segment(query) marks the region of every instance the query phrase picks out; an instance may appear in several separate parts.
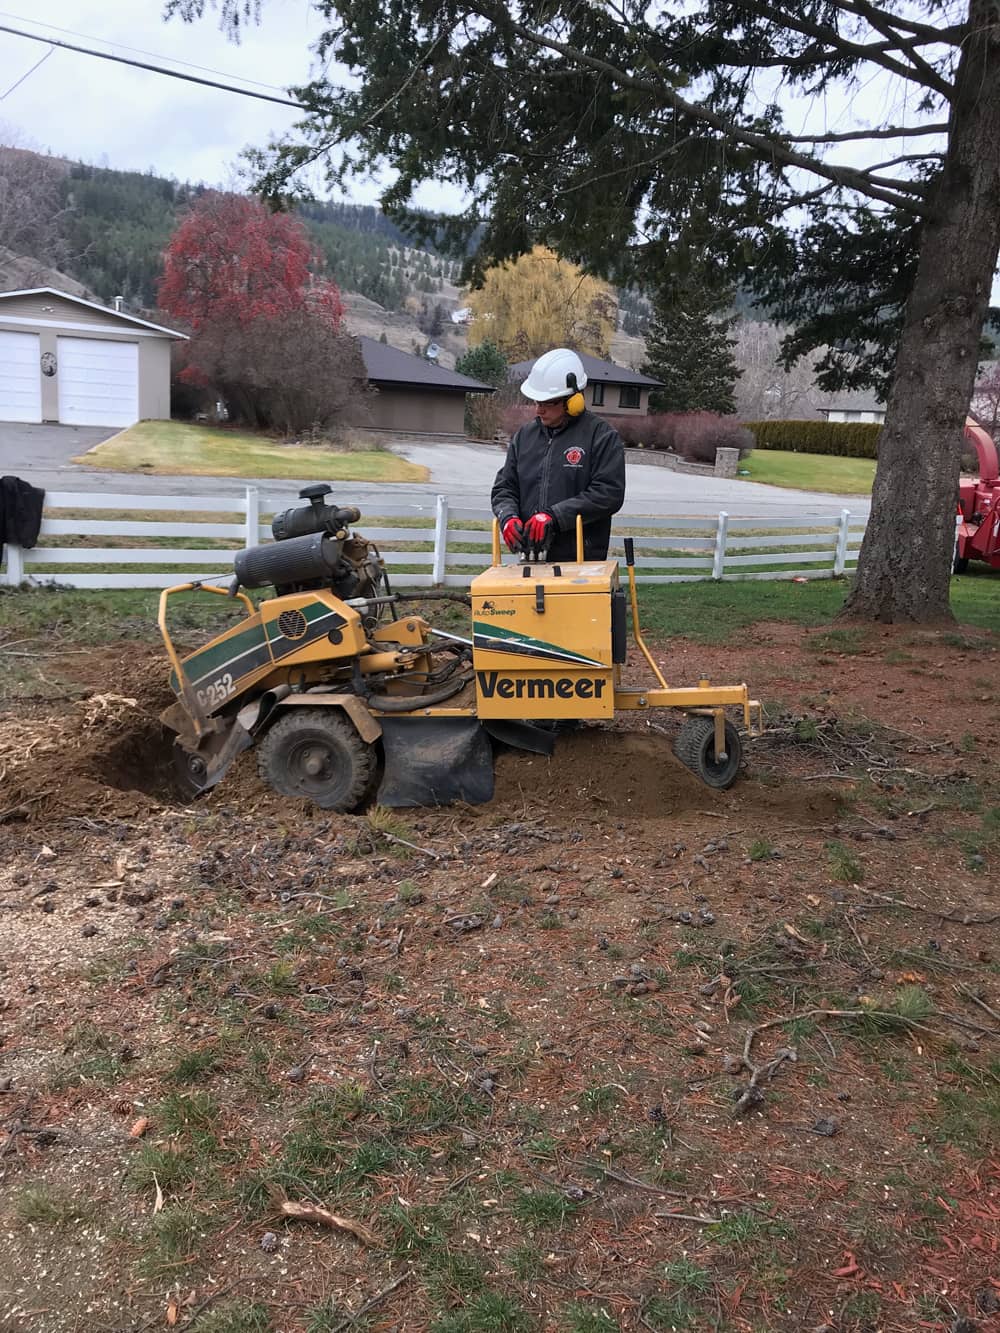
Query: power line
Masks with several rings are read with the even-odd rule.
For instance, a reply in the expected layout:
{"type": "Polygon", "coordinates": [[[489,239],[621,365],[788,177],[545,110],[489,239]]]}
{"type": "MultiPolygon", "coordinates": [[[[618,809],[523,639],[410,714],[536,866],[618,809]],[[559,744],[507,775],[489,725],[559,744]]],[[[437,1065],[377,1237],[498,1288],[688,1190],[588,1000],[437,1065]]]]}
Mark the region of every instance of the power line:
{"type": "MultiPolygon", "coordinates": [[[[171,60],[173,64],[222,77],[228,77],[225,72],[214,68],[201,66],[192,62],[174,59],[173,57],[163,57],[158,53],[150,52],[140,48],[134,48],[124,43],[116,42],[108,44],[133,53],[159,59],[166,58],[171,60]]],[[[32,19],[25,19],[24,16],[0,10],[0,17],[20,21],[26,21],[43,28],[85,41],[102,40],[80,32],[32,19]]],[[[278,86],[237,75],[242,82],[274,91],[283,91],[278,86]]]]}
{"type": "Polygon", "coordinates": [[[304,104],[263,93],[241,88],[124,57],[79,46],[52,38],[26,32],[0,23],[0,32],[5,32],[49,45],[99,58],[224,91],[302,110],[308,109],[304,104]]]}
{"type": "Polygon", "coordinates": [[[13,92],[53,54],[53,50],[51,46],[31,68],[11,85],[0,97],[0,101],[4,100],[13,92]]]}

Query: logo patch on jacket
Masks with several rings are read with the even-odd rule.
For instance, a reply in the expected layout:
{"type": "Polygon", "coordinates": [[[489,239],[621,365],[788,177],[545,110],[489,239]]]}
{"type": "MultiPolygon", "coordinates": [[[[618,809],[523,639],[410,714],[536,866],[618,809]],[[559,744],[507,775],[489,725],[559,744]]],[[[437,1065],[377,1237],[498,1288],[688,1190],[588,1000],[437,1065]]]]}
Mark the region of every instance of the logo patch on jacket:
{"type": "Polygon", "coordinates": [[[583,449],[574,446],[568,449],[564,453],[564,457],[567,465],[575,467],[580,465],[584,459],[585,453],[583,449]]]}

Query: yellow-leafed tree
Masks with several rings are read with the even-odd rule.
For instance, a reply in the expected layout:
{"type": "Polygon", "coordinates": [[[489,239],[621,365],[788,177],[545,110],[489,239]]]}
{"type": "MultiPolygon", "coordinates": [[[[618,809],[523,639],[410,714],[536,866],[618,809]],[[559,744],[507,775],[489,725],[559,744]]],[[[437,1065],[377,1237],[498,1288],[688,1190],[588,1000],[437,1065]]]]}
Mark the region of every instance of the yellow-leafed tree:
{"type": "Polygon", "coordinates": [[[497,345],[510,362],[531,359],[554,347],[564,346],[602,358],[609,356],[611,338],[617,326],[617,302],[610,286],[598,279],[584,274],[576,265],[559,259],[552,250],[539,246],[514,261],[488,269],[481,287],[468,293],[466,300],[474,315],[469,332],[469,344],[476,345],[488,339],[497,345]]]}

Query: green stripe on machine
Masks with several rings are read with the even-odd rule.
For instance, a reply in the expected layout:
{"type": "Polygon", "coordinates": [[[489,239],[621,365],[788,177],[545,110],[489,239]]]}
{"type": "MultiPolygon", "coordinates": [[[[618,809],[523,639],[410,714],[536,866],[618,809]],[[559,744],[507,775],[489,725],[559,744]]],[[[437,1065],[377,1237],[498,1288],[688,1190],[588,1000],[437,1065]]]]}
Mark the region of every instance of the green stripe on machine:
{"type": "Polygon", "coordinates": [[[539,639],[524,635],[512,630],[480,622],[473,622],[474,647],[482,649],[541,659],[576,663],[589,666],[603,667],[606,663],[571,651],[539,639]]]}
{"type": "Polygon", "coordinates": [[[210,645],[185,660],[183,664],[185,673],[191,683],[196,685],[205,679],[215,677],[226,669],[240,675],[253,666],[244,666],[245,660],[252,654],[263,653],[263,660],[268,660],[270,656],[263,625],[258,623],[222,641],[210,645]]]}

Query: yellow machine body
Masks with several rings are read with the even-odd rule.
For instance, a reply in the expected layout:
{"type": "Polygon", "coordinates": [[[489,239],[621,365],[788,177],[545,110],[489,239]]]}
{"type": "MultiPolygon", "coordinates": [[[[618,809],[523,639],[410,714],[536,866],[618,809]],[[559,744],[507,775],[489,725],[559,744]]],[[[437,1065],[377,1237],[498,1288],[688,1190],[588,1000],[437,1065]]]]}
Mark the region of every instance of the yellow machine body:
{"type": "Polygon", "coordinates": [[[612,624],[615,593],[620,597],[617,561],[610,560],[568,564],[530,563],[492,566],[474,579],[471,590],[477,715],[486,719],[612,718],[615,708],[615,673],[612,624]]]}
{"type": "MultiPolygon", "coordinates": [[[[310,667],[328,670],[331,663],[343,658],[348,663],[369,648],[358,612],[347,606],[331,592],[318,590],[264,600],[256,611],[247,598],[248,617],[181,660],[183,674],[203,714],[211,714],[233,697],[245,694],[249,688],[276,684],[295,672],[310,677],[310,667]]],[[[176,663],[170,684],[177,690],[176,663]]]]}
{"type": "MultiPolygon", "coordinates": [[[[674,745],[680,759],[710,786],[725,788],[736,779],[741,757],[740,735],[725,710],[739,709],[747,733],[761,714],[745,683],[717,685],[704,678],[689,686],[671,686],[640,634],[633,542],[625,538],[628,591],[621,587],[617,560],[584,560],[582,524],[577,525],[577,560],[558,563],[529,559],[503,564],[498,524],[494,524],[492,564],[471,582],[471,664],[468,638],[435,630],[418,614],[380,623],[372,608],[397,601],[394,596],[347,599],[326,588],[281,591],[256,607],[243,591],[234,591],[247,613],[243,620],[182,659],[166,626],[170,597],[197,588],[221,596],[234,595],[222,587],[189,583],[163,591],[158,620],[171,664],[171,683],[178,700],[161,718],[177,733],[182,774],[200,791],[215,784],[242,750],[259,741],[262,776],[284,794],[309,796],[325,808],[354,809],[380,770],[379,801],[389,805],[480,803],[493,796],[491,739],[551,754],[551,730],[531,725],[533,721],[611,720],[617,711],[675,709],[688,713],[674,745]],[[642,688],[622,681],[630,637],[656,683],[642,688]],[[377,743],[382,757],[377,765],[371,748],[377,743]]],[[[299,540],[308,578],[317,568],[314,540],[299,540]]]]}

